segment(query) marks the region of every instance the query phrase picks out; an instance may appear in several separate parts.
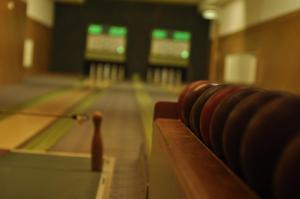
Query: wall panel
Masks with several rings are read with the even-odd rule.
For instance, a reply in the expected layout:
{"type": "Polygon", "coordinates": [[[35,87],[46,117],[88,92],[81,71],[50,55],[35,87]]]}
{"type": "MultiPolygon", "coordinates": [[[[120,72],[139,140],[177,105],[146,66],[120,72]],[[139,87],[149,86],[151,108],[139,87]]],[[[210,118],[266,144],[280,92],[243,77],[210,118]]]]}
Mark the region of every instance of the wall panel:
{"type": "Polygon", "coordinates": [[[9,0],[1,0],[0,3],[0,84],[4,84],[15,83],[21,81],[23,72],[22,62],[23,52],[23,46],[25,30],[26,16],[26,3],[19,1],[14,1],[15,5],[13,10],[9,10],[7,6],[9,0]]]}
{"type": "Polygon", "coordinates": [[[300,44],[299,40],[300,30],[300,10],[292,13],[258,25],[253,26],[243,31],[226,36],[220,38],[218,57],[217,80],[222,81],[223,79],[224,57],[229,54],[234,53],[251,53],[257,55],[258,62],[257,85],[267,88],[285,90],[300,93],[299,79],[300,69],[300,58],[299,54],[300,50],[300,44]]]}
{"type": "Polygon", "coordinates": [[[48,72],[48,68],[50,59],[51,47],[52,33],[52,29],[30,18],[27,18],[26,23],[26,38],[31,38],[34,42],[34,54],[32,67],[28,69],[26,69],[26,73],[48,72]]]}

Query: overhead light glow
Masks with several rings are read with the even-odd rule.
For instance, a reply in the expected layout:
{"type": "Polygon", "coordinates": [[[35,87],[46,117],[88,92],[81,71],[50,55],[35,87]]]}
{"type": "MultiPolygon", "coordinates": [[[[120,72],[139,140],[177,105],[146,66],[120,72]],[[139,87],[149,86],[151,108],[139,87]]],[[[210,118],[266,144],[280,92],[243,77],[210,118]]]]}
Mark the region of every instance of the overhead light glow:
{"type": "Polygon", "coordinates": [[[13,10],[15,7],[15,3],[13,1],[9,1],[7,5],[8,10],[13,10]]]}
{"type": "Polygon", "coordinates": [[[206,9],[208,10],[203,10],[202,13],[203,18],[210,20],[214,20],[218,18],[218,15],[217,10],[213,9],[206,9]]]}
{"type": "Polygon", "coordinates": [[[88,33],[94,35],[102,34],[100,33],[103,31],[103,27],[100,25],[92,24],[90,25],[89,25],[88,29],[88,33]]]}
{"type": "Polygon", "coordinates": [[[122,46],[120,46],[116,48],[117,53],[120,54],[124,54],[125,50],[126,49],[122,46]]]}
{"type": "Polygon", "coordinates": [[[113,26],[109,28],[109,32],[108,34],[112,36],[125,36],[127,33],[127,28],[119,26],[113,26]]]}
{"type": "Polygon", "coordinates": [[[174,31],[173,38],[174,40],[181,41],[189,41],[191,38],[191,33],[189,32],[180,31],[176,31],[175,33],[174,31]]]}
{"type": "Polygon", "coordinates": [[[181,52],[181,58],[186,59],[190,58],[189,57],[189,51],[185,50],[181,52]]]}
{"type": "Polygon", "coordinates": [[[152,33],[152,37],[156,39],[165,39],[167,36],[167,31],[159,29],[155,29],[152,33]]]}

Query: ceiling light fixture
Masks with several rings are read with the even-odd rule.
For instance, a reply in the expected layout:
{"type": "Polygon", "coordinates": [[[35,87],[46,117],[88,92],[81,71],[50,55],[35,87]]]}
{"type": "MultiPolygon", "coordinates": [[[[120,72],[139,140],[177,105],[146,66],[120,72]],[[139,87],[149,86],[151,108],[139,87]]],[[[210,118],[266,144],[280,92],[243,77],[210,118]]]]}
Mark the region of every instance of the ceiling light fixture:
{"type": "Polygon", "coordinates": [[[210,20],[216,20],[218,17],[218,13],[216,9],[206,9],[202,11],[202,14],[203,18],[210,20]]]}
{"type": "Polygon", "coordinates": [[[15,8],[15,4],[14,1],[9,1],[7,4],[8,11],[9,10],[13,10],[15,8]]]}

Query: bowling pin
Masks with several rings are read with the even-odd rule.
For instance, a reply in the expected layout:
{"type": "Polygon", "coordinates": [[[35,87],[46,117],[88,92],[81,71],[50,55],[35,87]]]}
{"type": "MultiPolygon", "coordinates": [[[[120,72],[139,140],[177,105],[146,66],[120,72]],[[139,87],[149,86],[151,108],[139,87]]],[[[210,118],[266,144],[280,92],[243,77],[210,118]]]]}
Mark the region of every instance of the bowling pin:
{"type": "Polygon", "coordinates": [[[124,68],[121,64],[119,67],[119,69],[118,80],[121,81],[125,80],[124,79],[125,73],[124,68]]]}
{"type": "Polygon", "coordinates": [[[89,77],[89,81],[92,86],[95,86],[96,82],[96,65],[93,63],[92,62],[90,66],[89,77]]]}
{"type": "Polygon", "coordinates": [[[102,171],[103,163],[103,146],[101,136],[100,134],[102,118],[102,114],[100,112],[96,112],[93,114],[94,132],[92,141],[91,152],[91,159],[92,163],[91,167],[92,171],[100,172],[102,171]]]}
{"type": "Polygon", "coordinates": [[[174,86],[174,78],[175,80],[174,75],[174,69],[170,69],[169,72],[169,79],[168,83],[170,86],[174,86]]]}
{"type": "Polygon", "coordinates": [[[175,77],[176,81],[175,79],[176,85],[176,86],[180,86],[182,82],[182,74],[180,69],[176,71],[176,79],[175,77]]]}
{"type": "Polygon", "coordinates": [[[119,65],[116,64],[116,81],[119,81],[119,73],[120,69],[119,65]]]}
{"type": "Polygon", "coordinates": [[[103,71],[104,75],[104,79],[103,77],[104,81],[108,81],[109,80],[110,70],[110,66],[107,62],[104,66],[104,73],[103,71]]]}
{"type": "Polygon", "coordinates": [[[161,77],[161,84],[163,85],[167,85],[167,80],[168,76],[167,72],[168,74],[168,69],[167,68],[163,68],[162,70],[161,77]]]}
{"type": "Polygon", "coordinates": [[[101,63],[98,63],[97,68],[97,79],[96,77],[97,81],[97,85],[100,85],[102,81],[102,79],[103,73],[102,75],[103,68],[102,70],[103,67],[101,63]]]}
{"type": "Polygon", "coordinates": [[[155,84],[159,84],[160,82],[160,70],[161,69],[157,68],[155,70],[154,78],[154,82],[155,84]]]}
{"type": "Polygon", "coordinates": [[[151,68],[148,68],[147,71],[146,78],[148,83],[149,83],[153,82],[151,80],[152,72],[151,68]]]}
{"type": "Polygon", "coordinates": [[[110,79],[112,81],[114,81],[114,77],[115,69],[114,71],[115,66],[113,63],[111,66],[110,79]]]}
{"type": "Polygon", "coordinates": [[[111,79],[112,77],[112,81],[116,81],[117,79],[117,65],[113,65],[112,68],[112,72],[111,72],[112,74],[111,79]]]}

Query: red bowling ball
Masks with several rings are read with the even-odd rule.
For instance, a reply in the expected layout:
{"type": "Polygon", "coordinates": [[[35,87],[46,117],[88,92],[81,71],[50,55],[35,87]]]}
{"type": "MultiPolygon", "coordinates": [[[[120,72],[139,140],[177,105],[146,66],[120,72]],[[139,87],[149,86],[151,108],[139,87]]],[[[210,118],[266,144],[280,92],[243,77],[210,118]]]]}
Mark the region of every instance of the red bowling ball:
{"type": "Polygon", "coordinates": [[[243,137],[247,126],[250,121],[259,110],[268,103],[277,98],[281,96],[281,94],[276,92],[260,92],[252,95],[246,98],[236,106],[229,116],[225,124],[223,134],[223,150],[226,162],[230,168],[238,174],[241,175],[240,160],[240,147],[241,141],[243,137]]]}
{"type": "Polygon", "coordinates": [[[202,137],[204,142],[209,146],[211,146],[210,137],[210,132],[209,130],[212,116],[213,116],[215,110],[220,103],[227,97],[237,92],[243,88],[240,86],[229,86],[220,90],[210,97],[207,101],[203,107],[201,114],[200,121],[199,119],[200,124],[200,128],[201,136],[202,137]]]}
{"type": "Polygon", "coordinates": [[[206,101],[215,93],[219,90],[229,85],[216,85],[209,88],[203,93],[203,94],[199,96],[195,103],[193,105],[190,113],[190,117],[189,119],[190,123],[190,127],[193,132],[201,139],[200,127],[199,122],[201,115],[202,109],[206,101]]]}
{"type": "Polygon", "coordinates": [[[274,186],[273,190],[275,197],[276,198],[280,199],[291,198],[300,198],[300,194],[299,190],[300,186],[300,131],[296,138],[292,141],[289,144],[285,149],[281,156],[276,169],[274,179],[274,186]]]}
{"type": "Polygon", "coordinates": [[[243,173],[248,183],[259,193],[266,198],[272,197],[272,186],[274,173],[276,166],[283,151],[289,142],[293,140],[299,134],[300,124],[300,97],[296,96],[285,96],[274,100],[263,107],[261,109],[250,122],[246,130],[244,138],[241,145],[241,161],[243,173]]]}
{"type": "Polygon", "coordinates": [[[199,96],[209,88],[215,85],[216,84],[203,83],[194,88],[191,92],[187,93],[187,94],[184,99],[182,103],[182,106],[181,113],[183,116],[184,121],[185,125],[189,127],[190,126],[189,122],[189,118],[192,107],[195,102],[199,96]]]}
{"type": "MultiPolygon", "coordinates": [[[[192,90],[199,85],[203,84],[204,83],[209,82],[205,80],[200,80],[198,81],[197,81],[190,83],[187,85],[185,87],[180,94],[178,98],[178,108],[180,114],[181,112],[182,106],[182,104],[186,95],[192,90]]],[[[179,116],[182,121],[183,121],[183,115],[181,114],[179,116]]]]}
{"type": "Polygon", "coordinates": [[[223,132],[225,124],[229,115],[238,103],[239,103],[245,98],[257,92],[261,91],[261,89],[253,88],[245,88],[235,93],[223,100],[220,104],[216,109],[212,117],[210,128],[210,137],[211,145],[215,153],[218,157],[223,158],[223,145],[222,141],[223,136],[223,132]]]}

